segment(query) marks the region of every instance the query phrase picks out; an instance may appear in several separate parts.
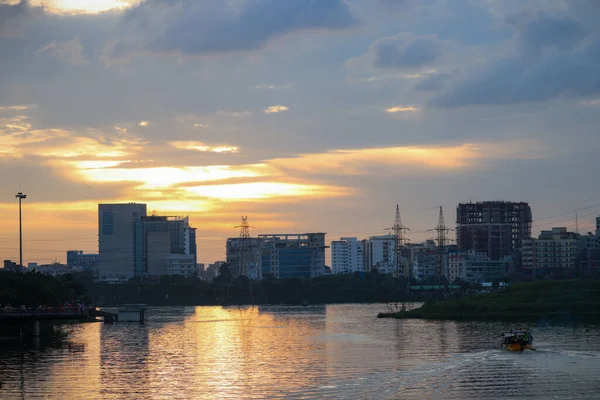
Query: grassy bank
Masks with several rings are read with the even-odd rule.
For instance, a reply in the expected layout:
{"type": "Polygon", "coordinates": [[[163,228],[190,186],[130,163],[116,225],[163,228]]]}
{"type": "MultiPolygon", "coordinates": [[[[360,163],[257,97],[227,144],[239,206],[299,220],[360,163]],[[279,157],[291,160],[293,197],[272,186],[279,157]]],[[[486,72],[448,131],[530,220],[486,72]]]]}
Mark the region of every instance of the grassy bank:
{"type": "Polygon", "coordinates": [[[496,292],[469,296],[458,299],[427,302],[420,308],[404,312],[378,314],[380,318],[454,319],[455,320],[478,319],[513,320],[530,320],[544,318],[563,318],[591,321],[600,321],[600,280],[567,280],[563,281],[541,281],[529,283],[518,283],[496,292]]]}

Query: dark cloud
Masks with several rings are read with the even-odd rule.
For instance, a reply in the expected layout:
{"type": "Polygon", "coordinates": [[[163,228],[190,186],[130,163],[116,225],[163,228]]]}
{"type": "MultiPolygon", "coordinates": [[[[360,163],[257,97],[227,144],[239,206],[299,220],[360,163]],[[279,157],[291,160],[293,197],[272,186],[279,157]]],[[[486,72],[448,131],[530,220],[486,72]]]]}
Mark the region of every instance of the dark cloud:
{"type": "Polygon", "coordinates": [[[518,103],[542,101],[561,96],[574,98],[591,96],[600,92],[600,40],[596,40],[584,49],[565,56],[564,54],[559,54],[549,58],[544,58],[532,63],[521,58],[514,58],[502,61],[498,63],[478,76],[460,83],[449,92],[433,99],[430,104],[435,106],[448,107],[456,107],[474,105],[504,105],[518,103]]]}
{"type": "Polygon", "coordinates": [[[209,54],[261,49],[272,39],[292,32],[313,29],[335,30],[346,29],[359,23],[343,0],[316,1],[312,0],[254,0],[246,2],[238,9],[229,6],[220,0],[201,1],[173,0],[163,1],[151,0],[142,3],[128,11],[124,17],[123,21],[143,43],[141,47],[154,52],[179,52],[192,55],[209,54]]]}
{"type": "Polygon", "coordinates": [[[564,16],[560,17],[549,15],[543,12],[539,12],[535,17],[531,17],[525,14],[510,16],[507,20],[509,24],[514,26],[517,32],[518,42],[522,49],[535,55],[545,48],[557,48],[561,50],[568,50],[576,45],[588,35],[589,31],[581,22],[573,18],[564,16]]]}
{"type": "Polygon", "coordinates": [[[374,58],[373,63],[376,68],[419,68],[434,63],[440,54],[440,48],[437,40],[433,37],[422,37],[410,38],[401,36],[394,38],[389,38],[379,41],[374,44],[372,49],[374,58]]]}
{"type": "Polygon", "coordinates": [[[9,22],[13,19],[25,16],[29,8],[29,2],[26,0],[22,0],[18,3],[14,4],[4,4],[0,3],[0,36],[2,36],[3,30],[9,22]]]}
{"type": "Polygon", "coordinates": [[[440,73],[429,76],[421,81],[413,87],[413,91],[421,92],[434,91],[438,91],[442,89],[444,85],[451,76],[452,74],[440,73]]]}
{"type": "Polygon", "coordinates": [[[504,105],[508,104],[543,101],[558,97],[578,98],[594,95],[600,92],[600,37],[591,35],[590,30],[579,21],[567,16],[561,18],[539,13],[533,18],[522,15],[509,18],[510,23],[515,25],[517,33],[515,39],[516,48],[513,54],[470,74],[468,78],[460,82],[448,92],[430,100],[431,105],[443,107],[457,107],[475,105],[504,105]]]}

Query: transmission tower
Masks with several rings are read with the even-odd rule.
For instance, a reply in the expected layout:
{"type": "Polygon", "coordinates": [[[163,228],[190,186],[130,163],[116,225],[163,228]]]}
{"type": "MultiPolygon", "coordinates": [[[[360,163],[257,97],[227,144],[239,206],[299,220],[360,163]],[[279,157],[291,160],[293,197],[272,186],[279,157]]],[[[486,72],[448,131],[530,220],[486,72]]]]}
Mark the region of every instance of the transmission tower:
{"type": "Polygon", "coordinates": [[[251,260],[251,252],[250,231],[250,227],[247,220],[247,216],[241,216],[241,224],[235,227],[240,229],[239,242],[237,249],[238,261],[237,272],[237,276],[243,275],[248,276],[248,265],[251,260]]]}
{"type": "Polygon", "coordinates": [[[402,263],[402,252],[404,244],[408,240],[404,235],[405,232],[410,229],[406,227],[402,224],[401,217],[398,205],[396,205],[395,220],[394,225],[390,229],[395,237],[396,257],[396,267],[393,275],[397,277],[399,276],[402,263]]]}
{"type": "Polygon", "coordinates": [[[448,241],[447,233],[452,230],[445,225],[444,217],[442,208],[440,205],[439,210],[438,226],[434,230],[438,232],[437,239],[437,255],[436,276],[440,282],[444,271],[444,257],[445,247],[448,241]]]}

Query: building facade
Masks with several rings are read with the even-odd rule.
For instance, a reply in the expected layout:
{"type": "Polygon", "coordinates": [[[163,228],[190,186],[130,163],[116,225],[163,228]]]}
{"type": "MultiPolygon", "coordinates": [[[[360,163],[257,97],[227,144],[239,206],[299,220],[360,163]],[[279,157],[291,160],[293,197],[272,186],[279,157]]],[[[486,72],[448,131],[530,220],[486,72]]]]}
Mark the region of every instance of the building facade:
{"type": "Polygon", "coordinates": [[[98,266],[98,275],[101,280],[114,281],[121,281],[126,280],[136,275],[142,262],[141,255],[136,250],[136,244],[139,239],[136,227],[141,218],[146,216],[147,209],[146,204],[127,203],[129,204],[98,204],[99,245],[98,266]]]}
{"type": "Polygon", "coordinates": [[[533,270],[541,272],[549,272],[553,270],[564,269],[577,269],[581,251],[581,242],[579,234],[572,232],[568,232],[566,228],[562,227],[556,227],[548,231],[542,231],[537,239],[529,239],[524,242],[522,266],[523,270],[533,270]]]}
{"type": "Polygon", "coordinates": [[[522,249],[524,240],[529,239],[531,235],[532,213],[528,203],[520,202],[487,201],[476,203],[462,203],[457,206],[456,233],[458,251],[472,251],[478,253],[484,252],[493,260],[502,260],[507,256],[513,256],[522,249]]]}
{"type": "Polygon", "coordinates": [[[197,275],[197,271],[198,272],[194,254],[169,254],[167,258],[167,275],[181,275],[188,276],[197,275]]]}
{"type": "Polygon", "coordinates": [[[196,229],[189,226],[189,217],[183,217],[146,215],[146,204],[130,204],[99,204],[99,240],[98,275],[101,280],[110,281],[124,281],[134,276],[156,276],[165,275],[179,271],[186,274],[191,261],[194,268],[197,260],[196,249],[196,229]]]}
{"type": "Polygon", "coordinates": [[[372,236],[366,241],[364,253],[364,263],[366,272],[374,269],[382,273],[392,273],[397,270],[398,267],[396,251],[396,237],[393,235],[384,235],[380,236],[372,236]]]}
{"type": "Polygon", "coordinates": [[[306,233],[304,234],[283,234],[261,235],[258,236],[260,246],[259,263],[259,280],[269,276],[276,278],[303,277],[314,277],[326,274],[325,259],[325,233],[306,233]]]}
{"type": "Polygon", "coordinates": [[[90,271],[96,276],[98,273],[98,260],[99,254],[95,253],[85,253],[81,250],[71,250],[66,253],[67,266],[72,269],[75,268],[80,268],[86,271],[90,271]]]}
{"type": "Polygon", "coordinates": [[[260,257],[260,247],[258,238],[246,238],[244,239],[238,237],[226,239],[226,261],[230,266],[232,275],[234,279],[240,276],[246,276],[252,279],[258,279],[260,274],[259,273],[258,268],[260,257]]]}
{"type": "Polygon", "coordinates": [[[359,240],[355,237],[342,237],[340,240],[331,242],[331,265],[333,274],[346,274],[365,271],[364,249],[367,242],[366,240],[359,240]]]}

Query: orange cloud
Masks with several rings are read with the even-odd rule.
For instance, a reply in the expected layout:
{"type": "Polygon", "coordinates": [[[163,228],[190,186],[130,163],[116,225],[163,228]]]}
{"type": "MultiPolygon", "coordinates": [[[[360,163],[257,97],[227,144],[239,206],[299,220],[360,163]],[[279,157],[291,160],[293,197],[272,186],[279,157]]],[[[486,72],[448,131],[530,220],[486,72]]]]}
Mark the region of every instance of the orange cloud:
{"type": "Polygon", "coordinates": [[[203,152],[226,153],[238,153],[240,149],[236,146],[225,145],[211,146],[205,144],[205,143],[197,141],[172,141],[167,143],[171,146],[178,149],[189,150],[193,150],[203,152]]]}
{"type": "Polygon", "coordinates": [[[386,108],[385,111],[389,113],[412,112],[416,112],[420,110],[419,109],[412,106],[393,106],[395,107],[386,108]]]}
{"type": "Polygon", "coordinates": [[[288,110],[290,109],[286,106],[280,105],[275,105],[267,108],[263,111],[267,114],[283,112],[288,110]]]}

